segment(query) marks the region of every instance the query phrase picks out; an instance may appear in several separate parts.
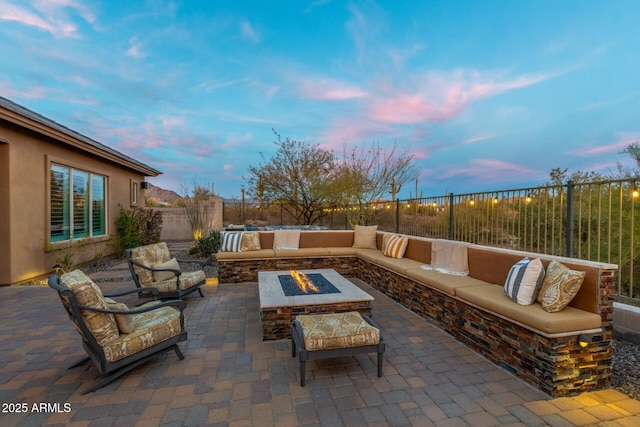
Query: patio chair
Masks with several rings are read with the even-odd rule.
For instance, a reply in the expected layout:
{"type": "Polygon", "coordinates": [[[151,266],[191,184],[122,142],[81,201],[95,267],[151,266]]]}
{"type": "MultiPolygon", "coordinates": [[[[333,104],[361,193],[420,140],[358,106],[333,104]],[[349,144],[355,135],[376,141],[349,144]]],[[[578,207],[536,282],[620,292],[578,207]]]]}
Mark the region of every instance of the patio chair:
{"type": "MultiPolygon", "coordinates": [[[[168,301],[151,301],[129,311],[125,305],[114,301],[104,296],[98,286],[79,269],[61,276],[53,275],[49,277],[49,286],[57,291],[66,311],[82,338],[82,344],[88,356],[69,368],[71,369],[91,361],[101,374],[101,378],[92,386],[86,390],[82,394],[97,390],[144,363],[165,353],[173,350],[181,361],[185,358],[176,343],[187,340],[187,333],[184,328],[184,318],[183,313],[186,303],[180,300],[168,301]]],[[[140,292],[139,288],[112,295],[117,296],[140,292]]],[[[153,294],[156,291],[150,288],[145,290],[153,294]]]]}
{"type": "MultiPolygon", "coordinates": [[[[165,242],[157,243],[126,250],[128,263],[134,282],[139,289],[145,290],[149,287],[157,288],[159,292],[157,296],[161,299],[181,299],[197,290],[202,298],[204,296],[200,287],[206,283],[206,278],[203,270],[206,263],[202,261],[178,260],[170,256],[169,250],[165,242]],[[194,271],[181,271],[180,263],[198,263],[201,269],[194,271]]],[[[154,296],[148,292],[143,292],[138,295],[142,298],[148,298],[154,296]]]]}

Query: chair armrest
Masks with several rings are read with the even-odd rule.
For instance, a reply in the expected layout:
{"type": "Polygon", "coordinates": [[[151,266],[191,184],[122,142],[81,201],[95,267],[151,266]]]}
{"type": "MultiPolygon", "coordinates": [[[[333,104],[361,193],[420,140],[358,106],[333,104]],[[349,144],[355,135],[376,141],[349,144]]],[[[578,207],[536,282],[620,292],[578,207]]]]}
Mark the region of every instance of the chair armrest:
{"type": "MultiPolygon", "coordinates": [[[[180,270],[172,269],[159,269],[148,266],[147,266],[129,258],[129,262],[134,265],[149,271],[169,271],[173,272],[176,276],[178,276],[182,273],[180,270]]],[[[195,262],[193,261],[186,261],[189,262],[195,262]]]]}
{"type": "Polygon", "coordinates": [[[103,296],[108,297],[114,297],[126,295],[136,293],[140,294],[141,293],[151,293],[154,297],[158,297],[159,291],[157,288],[149,286],[145,286],[147,287],[132,289],[115,293],[107,294],[103,294],[103,296]]]}
{"type": "Polygon", "coordinates": [[[118,310],[101,309],[96,307],[91,307],[80,305],[78,305],[78,308],[91,311],[103,313],[116,314],[136,314],[148,312],[160,308],[164,307],[171,306],[177,307],[181,312],[186,306],[186,302],[179,300],[168,300],[160,303],[149,306],[126,311],[118,310]]]}
{"type": "Polygon", "coordinates": [[[204,269],[205,265],[209,262],[208,261],[192,260],[183,260],[177,259],[178,263],[189,263],[194,264],[194,263],[199,265],[201,269],[204,269]]]}

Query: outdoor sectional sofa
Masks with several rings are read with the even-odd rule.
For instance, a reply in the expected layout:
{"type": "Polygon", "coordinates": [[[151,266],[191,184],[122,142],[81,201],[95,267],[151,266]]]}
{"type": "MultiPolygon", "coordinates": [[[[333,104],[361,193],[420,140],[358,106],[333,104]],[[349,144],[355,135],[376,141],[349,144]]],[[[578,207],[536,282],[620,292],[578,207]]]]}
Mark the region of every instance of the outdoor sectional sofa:
{"type": "Polygon", "coordinates": [[[553,397],[572,395],[610,387],[611,381],[613,294],[617,265],[470,244],[466,245],[468,276],[446,274],[422,268],[431,263],[433,239],[409,236],[404,257],[399,259],[387,257],[381,251],[384,232],[377,232],[376,249],[354,247],[354,231],[300,231],[299,249],[273,249],[274,232],[259,231],[260,250],[238,252],[218,252],[217,258],[220,283],[257,282],[257,271],[274,271],[298,269],[332,268],[344,276],[358,278],[428,320],[485,357],[553,397]],[[504,284],[511,267],[524,257],[540,258],[546,269],[552,259],[572,269],[585,272],[584,280],[577,294],[566,308],[556,313],[548,313],[538,302],[526,306],[517,304],[504,294],[504,284]]]}

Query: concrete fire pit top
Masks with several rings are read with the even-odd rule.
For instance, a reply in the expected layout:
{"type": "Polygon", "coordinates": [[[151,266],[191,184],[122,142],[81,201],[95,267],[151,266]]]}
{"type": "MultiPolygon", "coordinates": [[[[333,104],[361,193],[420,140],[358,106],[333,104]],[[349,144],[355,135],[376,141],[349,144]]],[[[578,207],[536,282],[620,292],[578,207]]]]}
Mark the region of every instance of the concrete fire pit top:
{"type": "Polygon", "coordinates": [[[340,291],[339,293],[317,294],[290,296],[286,296],[282,288],[278,276],[283,275],[290,275],[290,271],[280,271],[258,272],[258,279],[260,303],[260,308],[300,306],[333,303],[360,301],[372,301],[375,299],[332,269],[316,269],[314,270],[298,270],[306,274],[321,274],[340,291]]]}

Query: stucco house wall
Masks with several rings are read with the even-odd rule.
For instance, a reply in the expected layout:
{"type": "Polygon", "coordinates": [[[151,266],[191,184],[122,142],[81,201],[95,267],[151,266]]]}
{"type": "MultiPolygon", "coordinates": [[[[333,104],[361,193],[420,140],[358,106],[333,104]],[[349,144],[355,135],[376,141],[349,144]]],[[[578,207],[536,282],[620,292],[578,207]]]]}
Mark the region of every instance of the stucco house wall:
{"type": "Polygon", "coordinates": [[[70,241],[50,242],[50,207],[51,163],[106,176],[105,214],[106,235],[83,239],[83,246],[74,251],[74,261],[82,262],[97,256],[113,253],[111,238],[115,233],[115,223],[120,207],[144,206],[144,191],[141,184],[147,176],[158,176],[160,172],[133,159],[10,101],[0,97],[0,201],[0,286],[22,282],[52,272],[57,258],[63,256],[70,246],[70,241]],[[132,203],[132,188],[135,184],[137,204],[132,203]]]}

